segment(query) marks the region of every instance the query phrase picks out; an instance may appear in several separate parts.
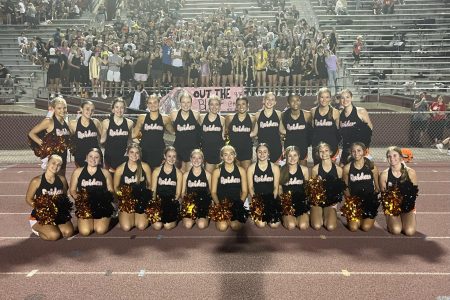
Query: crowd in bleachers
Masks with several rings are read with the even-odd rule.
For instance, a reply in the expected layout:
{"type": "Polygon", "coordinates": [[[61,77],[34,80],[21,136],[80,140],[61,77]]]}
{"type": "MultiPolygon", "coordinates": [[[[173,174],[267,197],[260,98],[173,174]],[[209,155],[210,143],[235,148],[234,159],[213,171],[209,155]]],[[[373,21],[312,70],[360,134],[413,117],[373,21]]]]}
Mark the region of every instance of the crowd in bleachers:
{"type": "Polygon", "coordinates": [[[34,27],[43,22],[50,22],[54,19],[59,19],[76,18],[80,16],[82,12],[88,8],[89,0],[17,0],[19,1],[11,0],[7,0],[0,4],[1,16],[3,24],[27,24],[31,27],[34,27]]]}
{"type": "Polygon", "coordinates": [[[269,91],[274,91],[279,94],[286,94],[290,91],[305,94],[312,94],[330,78],[329,86],[334,88],[339,66],[335,55],[337,40],[335,32],[322,32],[299,17],[299,11],[294,7],[280,7],[272,20],[259,20],[250,16],[247,11],[235,12],[233,8],[224,6],[211,14],[202,14],[191,20],[182,20],[176,9],[183,6],[183,1],[157,1],[150,4],[137,1],[129,1],[121,13],[112,24],[105,23],[107,10],[100,6],[97,19],[100,25],[92,29],[79,30],[73,29],[55,33],[51,40],[39,41],[36,37],[30,43],[27,50],[34,63],[44,62],[49,71],[49,89],[52,96],[62,91],[58,80],[63,83],[63,93],[82,94],[87,90],[94,97],[106,97],[133,93],[133,86],[139,84],[155,87],[154,93],[162,93],[173,86],[244,86],[248,94],[263,94],[269,91]]]}

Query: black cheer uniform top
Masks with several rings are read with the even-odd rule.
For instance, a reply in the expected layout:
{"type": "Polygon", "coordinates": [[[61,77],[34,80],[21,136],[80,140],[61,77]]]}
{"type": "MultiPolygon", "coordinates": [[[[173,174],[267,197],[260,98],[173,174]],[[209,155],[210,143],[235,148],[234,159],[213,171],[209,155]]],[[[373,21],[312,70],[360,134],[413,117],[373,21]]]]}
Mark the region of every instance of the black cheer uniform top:
{"type": "Polygon", "coordinates": [[[105,146],[105,164],[115,169],[121,164],[126,161],[125,154],[129,139],[130,133],[128,126],[127,118],[123,118],[123,121],[121,125],[117,125],[114,120],[114,116],[111,116],[108,129],[107,130],[107,136],[105,146]]]}
{"type": "Polygon", "coordinates": [[[120,178],[120,185],[126,185],[124,184],[133,185],[140,185],[145,188],[147,179],[144,170],[142,170],[141,179],[141,180],[138,184],[137,179],[137,175],[136,177],[137,168],[134,172],[129,169],[128,164],[129,163],[125,163],[123,172],[120,178]]]}
{"type": "Polygon", "coordinates": [[[358,194],[362,192],[367,193],[374,193],[375,188],[374,187],[374,180],[372,171],[366,164],[360,169],[356,168],[353,161],[350,166],[348,182],[348,186],[351,194],[354,195],[358,194]]]}
{"type": "Polygon", "coordinates": [[[201,128],[202,136],[202,149],[204,153],[206,163],[217,164],[221,162],[220,155],[220,149],[224,146],[224,142],[222,134],[223,130],[222,123],[218,114],[213,122],[209,121],[208,114],[204,117],[201,128]]]}
{"type": "MultiPolygon", "coordinates": [[[[50,134],[55,134],[53,135],[57,136],[65,137],[66,143],[70,136],[70,130],[68,125],[64,119],[63,122],[64,123],[60,123],[56,116],[54,114],[52,118],[53,119],[54,127],[50,134]]],[[[67,149],[62,153],[57,154],[61,156],[63,161],[61,167],[63,169],[65,169],[67,161],[67,149]]]]}
{"type": "Polygon", "coordinates": [[[339,141],[338,134],[338,130],[336,126],[335,120],[333,119],[332,112],[332,107],[330,106],[328,107],[328,111],[323,117],[319,112],[319,108],[316,109],[313,118],[313,123],[312,146],[315,147],[321,142],[326,142],[330,147],[332,157],[337,151],[339,141]]]}
{"type": "Polygon", "coordinates": [[[252,122],[248,113],[246,115],[243,121],[239,120],[238,114],[235,114],[232,119],[228,127],[228,132],[231,145],[235,148],[237,155],[236,157],[238,161],[251,160],[252,158],[252,138],[251,140],[250,135],[252,128],[252,122]]]}
{"type": "Polygon", "coordinates": [[[241,176],[238,168],[235,164],[232,172],[228,172],[223,165],[220,170],[220,175],[218,180],[217,191],[218,199],[223,200],[226,198],[232,201],[235,200],[240,200],[241,188],[241,176]]]}
{"type": "Polygon", "coordinates": [[[176,134],[174,143],[173,145],[176,149],[177,153],[179,157],[182,161],[187,162],[190,160],[190,154],[193,149],[199,148],[200,143],[199,134],[199,128],[200,126],[194,116],[193,110],[189,110],[189,116],[185,121],[181,115],[181,110],[179,110],[176,118],[174,124],[176,134]]]}
{"type": "Polygon", "coordinates": [[[401,182],[400,180],[401,176],[397,178],[398,177],[395,177],[393,173],[391,168],[389,168],[388,172],[388,176],[386,186],[386,188],[396,187],[395,186],[399,187],[401,182]]]}
{"type": "Polygon", "coordinates": [[[158,195],[165,196],[171,196],[175,197],[176,193],[177,179],[176,169],[173,165],[172,171],[168,174],[167,175],[164,171],[164,167],[162,166],[159,174],[157,180],[156,194],[158,195]]]}
{"type": "Polygon", "coordinates": [[[289,192],[293,193],[298,192],[303,192],[304,190],[304,175],[300,166],[299,167],[298,165],[297,170],[294,174],[289,173],[288,181],[284,184],[282,185],[283,191],[283,193],[289,192]]]}
{"type": "Polygon", "coordinates": [[[147,113],[141,130],[142,136],[140,143],[142,150],[142,160],[147,163],[152,169],[160,165],[163,160],[163,152],[165,147],[164,136],[164,124],[162,115],[158,114],[157,120],[152,120],[149,113],[147,113]]]}
{"type": "Polygon", "coordinates": [[[107,184],[106,179],[100,167],[97,167],[97,168],[96,172],[92,175],[90,175],[87,169],[87,166],[84,166],[80,174],[78,179],[77,186],[78,191],[82,191],[81,190],[86,188],[87,192],[91,192],[95,190],[107,190],[107,184]]]}
{"type": "Polygon", "coordinates": [[[322,163],[319,163],[318,174],[323,180],[332,179],[337,179],[338,177],[337,169],[335,164],[332,164],[332,167],[329,172],[326,172],[323,168],[322,163]]]}
{"type": "Polygon", "coordinates": [[[264,143],[268,144],[270,153],[271,161],[275,162],[281,157],[282,153],[282,148],[279,130],[280,121],[278,115],[274,109],[270,117],[266,117],[266,116],[262,110],[257,121],[258,131],[258,143],[264,143]]]}
{"type": "Polygon", "coordinates": [[[40,184],[35,193],[35,197],[37,197],[43,195],[48,195],[55,196],[64,194],[64,186],[62,180],[58,177],[60,176],[55,176],[55,179],[53,183],[49,183],[46,179],[44,174],[42,174],[40,184]]]}
{"type": "Polygon", "coordinates": [[[85,164],[86,156],[91,148],[96,148],[100,149],[98,139],[99,135],[98,130],[93,120],[89,118],[89,123],[87,127],[84,127],[81,123],[81,116],[77,122],[75,134],[75,151],[74,155],[75,157],[75,161],[78,166],[84,166],[85,164]]]}
{"type": "Polygon", "coordinates": [[[203,168],[200,173],[199,176],[195,176],[193,173],[192,167],[188,174],[186,186],[187,186],[186,191],[187,194],[194,193],[201,194],[205,194],[203,193],[209,194],[209,187],[205,170],[203,168]]]}
{"type": "Polygon", "coordinates": [[[360,142],[364,143],[366,147],[370,147],[371,137],[371,130],[366,123],[363,122],[359,117],[357,113],[357,108],[354,106],[352,106],[352,112],[347,116],[345,116],[345,112],[344,110],[340,113],[339,130],[343,140],[343,149],[349,149],[352,143],[356,142],[360,142]]]}
{"type": "Polygon", "coordinates": [[[270,162],[269,162],[267,167],[265,171],[262,171],[259,167],[259,163],[257,162],[255,166],[255,170],[253,176],[253,183],[255,194],[273,194],[274,188],[274,176],[270,162]]]}
{"type": "Polygon", "coordinates": [[[297,146],[300,151],[300,159],[302,160],[306,158],[308,151],[309,142],[308,141],[308,126],[305,120],[304,114],[303,110],[300,110],[300,114],[297,119],[293,119],[291,115],[291,110],[289,109],[283,113],[282,118],[284,126],[286,130],[286,134],[284,144],[284,148],[287,148],[289,146],[297,146]]]}

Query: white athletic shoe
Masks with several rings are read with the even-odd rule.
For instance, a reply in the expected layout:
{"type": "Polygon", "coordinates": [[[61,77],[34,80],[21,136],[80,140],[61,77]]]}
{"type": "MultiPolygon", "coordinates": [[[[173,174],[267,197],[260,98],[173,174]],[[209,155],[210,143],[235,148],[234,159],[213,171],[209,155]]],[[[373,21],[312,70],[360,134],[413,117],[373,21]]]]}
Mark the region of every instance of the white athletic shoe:
{"type": "Polygon", "coordinates": [[[107,99],[107,95],[106,94],[102,94],[102,98],[105,99],[107,99]]]}
{"type": "Polygon", "coordinates": [[[53,94],[52,92],[50,95],[50,98],[54,98],[55,96],[54,92],[53,94]]]}
{"type": "Polygon", "coordinates": [[[438,150],[442,153],[444,153],[443,144],[442,143],[438,143],[435,145],[438,150]]]}
{"type": "Polygon", "coordinates": [[[447,155],[450,156],[450,148],[447,152],[447,155]]]}

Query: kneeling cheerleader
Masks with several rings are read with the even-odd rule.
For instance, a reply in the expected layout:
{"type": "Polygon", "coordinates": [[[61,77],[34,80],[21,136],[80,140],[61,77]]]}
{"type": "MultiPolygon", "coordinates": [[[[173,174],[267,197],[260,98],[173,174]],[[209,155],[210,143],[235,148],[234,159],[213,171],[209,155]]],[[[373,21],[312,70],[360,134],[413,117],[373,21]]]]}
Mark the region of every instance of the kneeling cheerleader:
{"type": "Polygon", "coordinates": [[[113,185],[110,173],[105,169],[101,168],[102,161],[101,160],[102,155],[99,149],[95,148],[88,151],[86,158],[86,166],[77,168],[72,175],[70,185],[70,194],[75,200],[75,205],[76,209],[75,213],[78,219],[78,230],[81,235],[87,236],[94,232],[101,234],[105,234],[109,229],[110,221],[114,211],[113,203],[113,185]]]}
{"type": "Polygon", "coordinates": [[[152,198],[152,193],[149,188],[151,187],[151,173],[149,165],[141,161],[141,147],[136,143],[132,143],[127,148],[127,152],[128,160],[117,167],[114,176],[114,189],[118,197],[119,223],[122,230],[128,231],[135,227],[141,230],[146,229],[149,223],[145,210],[149,205],[152,198]]]}
{"type": "Polygon", "coordinates": [[[203,168],[204,156],[202,151],[198,149],[194,149],[191,153],[190,159],[192,167],[189,171],[183,175],[183,185],[182,192],[183,198],[181,208],[181,215],[184,227],[190,229],[195,223],[200,230],[208,227],[209,223],[208,216],[209,212],[209,208],[212,202],[210,191],[211,181],[211,174],[203,168]]]}

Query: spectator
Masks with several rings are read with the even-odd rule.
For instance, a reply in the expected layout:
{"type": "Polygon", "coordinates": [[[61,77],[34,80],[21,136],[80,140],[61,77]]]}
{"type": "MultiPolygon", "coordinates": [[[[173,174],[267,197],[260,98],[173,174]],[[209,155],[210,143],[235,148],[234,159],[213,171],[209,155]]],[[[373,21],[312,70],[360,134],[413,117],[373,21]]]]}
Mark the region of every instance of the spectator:
{"type": "Polygon", "coordinates": [[[93,92],[92,97],[97,98],[98,96],[99,81],[100,75],[100,64],[101,60],[99,51],[96,49],[91,57],[89,61],[89,77],[91,81],[92,91],[93,92]]]}
{"type": "Polygon", "coordinates": [[[337,94],[337,87],[336,87],[339,68],[339,63],[338,59],[334,53],[333,53],[328,49],[324,51],[326,56],[325,60],[328,76],[328,85],[329,89],[333,92],[334,89],[334,91],[333,95],[337,94]]]}
{"type": "Polygon", "coordinates": [[[60,95],[60,85],[61,71],[63,67],[63,62],[60,56],[56,52],[56,48],[49,48],[49,54],[47,57],[48,69],[47,73],[48,85],[48,89],[50,93],[50,99],[54,98],[56,94],[60,95]]]}
{"type": "Polygon", "coordinates": [[[419,98],[414,101],[412,108],[413,113],[411,117],[410,136],[410,144],[419,147],[423,147],[423,142],[424,134],[426,130],[428,122],[430,115],[426,113],[429,109],[428,103],[426,99],[426,91],[419,94],[419,98]]]}
{"type": "Polygon", "coordinates": [[[394,12],[394,6],[395,0],[383,0],[383,4],[382,11],[383,14],[393,14],[394,12]]]}
{"type": "Polygon", "coordinates": [[[361,35],[359,35],[353,45],[352,55],[354,58],[354,62],[353,67],[358,66],[360,61],[361,52],[363,47],[363,40],[361,35]]]}
{"type": "Polygon", "coordinates": [[[336,1],[335,10],[335,14],[338,15],[346,15],[348,14],[347,5],[347,0],[338,0],[336,1]]]}
{"type": "Polygon", "coordinates": [[[429,129],[428,133],[434,145],[443,140],[443,132],[445,127],[446,119],[446,106],[442,95],[438,95],[436,101],[430,105],[430,110],[432,114],[429,125],[429,129]]]}
{"type": "Polygon", "coordinates": [[[120,68],[123,62],[123,58],[118,54],[118,46],[113,46],[113,53],[109,56],[108,60],[109,64],[109,67],[107,75],[107,80],[109,83],[109,93],[110,97],[116,97],[117,91],[119,87],[121,80],[120,68]]]}
{"type": "Polygon", "coordinates": [[[19,47],[19,51],[22,55],[23,57],[28,51],[28,40],[26,36],[25,37],[24,32],[21,32],[21,34],[17,39],[19,47]]]}

